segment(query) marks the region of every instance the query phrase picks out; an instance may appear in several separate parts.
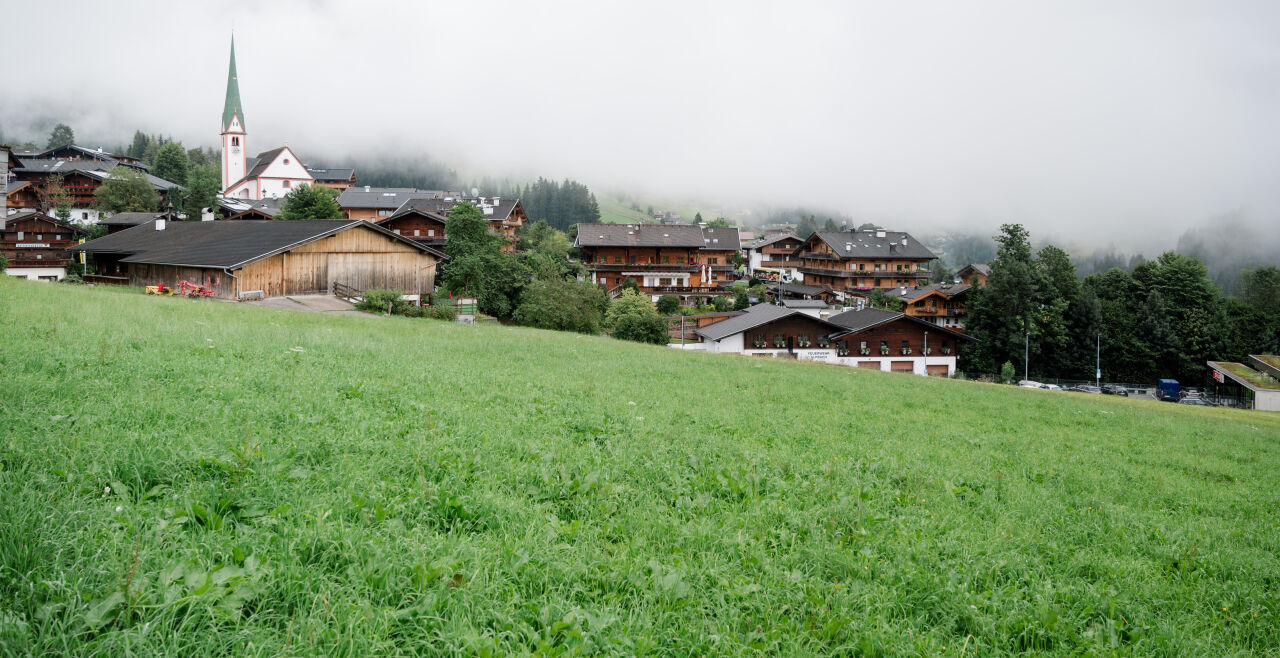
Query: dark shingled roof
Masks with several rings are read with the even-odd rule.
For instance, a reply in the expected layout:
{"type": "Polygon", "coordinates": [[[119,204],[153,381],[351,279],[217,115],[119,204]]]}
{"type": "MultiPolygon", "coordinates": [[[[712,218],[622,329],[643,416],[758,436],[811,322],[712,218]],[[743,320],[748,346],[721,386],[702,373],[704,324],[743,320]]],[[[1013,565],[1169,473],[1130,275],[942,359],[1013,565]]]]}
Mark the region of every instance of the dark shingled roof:
{"type": "Polygon", "coordinates": [[[793,283],[781,283],[770,287],[770,291],[787,294],[810,296],[833,292],[828,286],[811,286],[793,283]]]}
{"type": "Polygon", "coordinates": [[[957,297],[966,294],[970,287],[968,284],[936,283],[923,286],[918,286],[907,288],[896,288],[884,291],[885,296],[902,300],[907,303],[911,303],[933,292],[937,292],[949,298],[957,297]]]}
{"type": "Polygon", "coordinates": [[[321,181],[331,181],[335,182],[342,181],[349,181],[354,175],[355,170],[352,168],[316,168],[306,167],[307,172],[316,180],[321,181]]]}
{"type": "Polygon", "coordinates": [[[737,250],[741,248],[737,228],[716,228],[685,225],[583,224],[577,224],[578,230],[574,246],[583,247],[681,247],[717,250],[737,250]]]}
{"type": "Polygon", "coordinates": [[[791,233],[775,233],[753,241],[745,243],[741,246],[746,249],[753,249],[760,248],[787,239],[794,239],[800,242],[804,241],[796,235],[791,233]]]}
{"type": "Polygon", "coordinates": [[[960,269],[957,273],[957,276],[961,275],[967,270],[972,269],[986,277],[989,277],[990,273],[990,266],[986,264],[970,264],[965,267],[960,269]]]}
{"type": "Polygon", "coordinates": [[[843,259],[860,257],[875,258],[936,259],[935,254],[906,232],[886,231],[884,238],[879,238],[876,231],[860,231],[832,232],[820,231],[813,235],[826,243],[843,259]],[[902,241],[906,240],[907,244],[903,246],[902,241]]]}
{"type": "Polygon", "coordinates": [[[107,225],[124,225],[135,226],[142,223],[149,222],[159,217],[163,217],[163,213],[141,212],[124,212],[117,213],[108,218],[100,220],[99,223],[107,225]]]}
{"type": "Polygon", "coordinates": [[[782,301],[782,306],[792,309],[825,309],[829,305],[825,301],[817,299],[802,299],[798,300],[788,299],[782,301]]]}
{"type": "Polygon", "coordinates": [[[419,198],[450,197],[457,198],[453,194],[443,191],[421,190],[413,188],[385,188],[357,186],[343,189],[337,200],[339,206],[344,209],[351,208],[368,208],[394,210],[400,208],[407,200],[419,198]]]}
{"type": "MultiPolygon", "coordinates": [[[[455,197],[449,200],[432,196],[414,196],[405,201],[391,217],[397,217],[413,211],[429,214],[442,218],[446,217],[453,204],[459,201],[466,201],[476,205],[480,203],[481,199],[455,197]]],[[[519,203],[519,198],[506,198],[498,197],[499,203],[494,205],[491,198],[484,201],[491,209],[491,213],[483,215],[485,219],[491,221],[499,221],[507,219],[519,203]]]]}
{"type": "Polygon", "coordinates": [[[59,226],[63,227],[76,234],[84,234],[88,232],[85,229],[70,223],[58,220],[57,218],[36,210],[21,210],[13,214],[4,217],[0,217],[0,228],[2,228],[4,223],[35,217],[59,226]]]}
{"type": "Polygon", "coordinates": [[[964,334],[903,313],[873,308],[865,308],[861,310],[854,310],[832,316],[827,319],[833,323],[848,329],[850,333],[858,333],[868,329],[902,319],[922,325],[930,331],[935,331],[962,340],[977,342],[977,339],[964,334]]]}
{"type": "Polygon", "coordinates": [[[759,304],[749,308],[741,315],[726,319],[698,329],[694,332],[707,340],[720,340],[729,336],[767,324],[774,321],[797,315],[829,326],[834,334],[843,330],[841,326],[808,315],[797,309],[791,309],[770,304],[759,304]]]}
{"type": "Polygon", "coordinates": [[[443,253],[361,220],[243,220],[239,221],[202,221],[168,222],[164,230],[156,231],[154,220],[80,245],[74,249],[95,253],[128,254],[120,262],[175,265],[234,269],[312,241],[350,229],[362,226],[441,257],[443,253]]]}
{"type": "Polygon", "coordinates": [[[257,156],[256,161],[245,178],[249,179],[256,178],[262,175],[268,167],[287,147],[282,146],[261,153],[257,156]]]}

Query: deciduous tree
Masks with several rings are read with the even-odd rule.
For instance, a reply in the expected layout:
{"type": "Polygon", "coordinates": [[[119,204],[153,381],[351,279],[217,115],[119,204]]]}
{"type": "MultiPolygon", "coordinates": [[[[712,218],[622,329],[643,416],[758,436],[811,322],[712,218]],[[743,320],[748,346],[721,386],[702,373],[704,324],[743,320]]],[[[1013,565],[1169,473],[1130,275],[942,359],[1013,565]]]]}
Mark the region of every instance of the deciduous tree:
{"type": "Polygon", "coordinates": [[[150,181],[138,170],[128,166],[118,165],[109,170],[106,178],[95,192],[95,208],[112,213],[129,212],[157,212],[160,202],[160,196],[150,181]]]}
{"type": "Polygon", "coordinates": [[[284,198],[281,204],[280,219],[292,220],[301,219],[343,219],[343,211],[336,201],[337,194],[335,190],[321,185],[302,184],[292,189],[284,198]]]}

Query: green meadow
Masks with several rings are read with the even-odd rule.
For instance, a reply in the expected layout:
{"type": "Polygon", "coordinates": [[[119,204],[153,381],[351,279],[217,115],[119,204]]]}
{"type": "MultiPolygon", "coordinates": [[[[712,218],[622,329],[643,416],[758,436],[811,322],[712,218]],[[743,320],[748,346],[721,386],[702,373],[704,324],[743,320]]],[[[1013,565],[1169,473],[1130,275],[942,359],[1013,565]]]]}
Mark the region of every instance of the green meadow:
{"type": "Polygon", "coordinates": [[[0,279],[0,653],[7,655],[620,655],[1221,656],[1276,655],[1280,646],[1280,415],[1073,394],[673,350],[563,333],[403,318],[323,316],[107,289],[0,279]]]}

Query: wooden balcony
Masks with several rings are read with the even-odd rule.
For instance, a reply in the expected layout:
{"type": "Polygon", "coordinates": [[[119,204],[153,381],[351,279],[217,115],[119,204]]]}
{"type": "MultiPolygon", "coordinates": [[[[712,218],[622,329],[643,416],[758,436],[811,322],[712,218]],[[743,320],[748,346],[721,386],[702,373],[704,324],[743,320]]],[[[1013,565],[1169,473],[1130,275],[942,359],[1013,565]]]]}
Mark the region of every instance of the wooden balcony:
{"type": "MultiPolygon", "coordinates": [[[[702,266],[695,263],[639,263],[629,264],[607,263],[586,263],[587,269],[598,271],[648,271],[695,272],[702,266]]],[[[720,266],[711,266],[715,268],[720,266]]]]}

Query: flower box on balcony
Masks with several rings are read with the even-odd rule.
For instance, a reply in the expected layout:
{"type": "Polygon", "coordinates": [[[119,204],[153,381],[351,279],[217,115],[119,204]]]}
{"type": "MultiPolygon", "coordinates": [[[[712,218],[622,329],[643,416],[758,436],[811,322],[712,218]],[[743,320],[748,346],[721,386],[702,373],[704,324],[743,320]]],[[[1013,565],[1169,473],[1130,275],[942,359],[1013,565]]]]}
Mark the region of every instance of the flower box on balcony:
{"type": "Polygon", "coordinates": [[[911,348],[901,348],[901,351],[900,349],[902,355],[907,355],[911,354],[911,348]]]}
{"type": "Polygon", "coordinates": [[[885,356],[889,355],[890,351],[889,348],[881,348],[880,353],[882,354],[881,355],[885,356]]]}
{"type": "Polygon", "coordinates": [[[922,354],[928,356],[926,355],[930,355],[931,351],[931,348],[923,348],[922,350],[922,354]]]}

